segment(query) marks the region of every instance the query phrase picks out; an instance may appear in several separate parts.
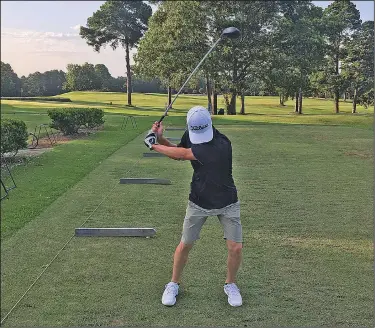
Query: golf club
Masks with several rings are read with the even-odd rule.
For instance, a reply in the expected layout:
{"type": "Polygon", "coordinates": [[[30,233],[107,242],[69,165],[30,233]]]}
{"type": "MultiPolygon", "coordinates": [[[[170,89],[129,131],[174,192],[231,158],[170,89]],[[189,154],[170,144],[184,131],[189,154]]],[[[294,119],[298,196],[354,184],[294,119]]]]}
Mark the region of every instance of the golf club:
{"type": "Polygon", "coordinates": [[[213,45],[198,64],[175,96],[171,103],[167,106],[165,112],[161,118],[158,122],[160,125],[160,122],[164,119],[167,114],[169,109],[170,109],[180,93],[193,75],[195,73],[206,58],[213,50],[223,37],[226,37],[231,39],[238,38],[241,34],[239,30],[235,27],[229,27],[224,29],[220,37],[219,38],[213,45]]]}

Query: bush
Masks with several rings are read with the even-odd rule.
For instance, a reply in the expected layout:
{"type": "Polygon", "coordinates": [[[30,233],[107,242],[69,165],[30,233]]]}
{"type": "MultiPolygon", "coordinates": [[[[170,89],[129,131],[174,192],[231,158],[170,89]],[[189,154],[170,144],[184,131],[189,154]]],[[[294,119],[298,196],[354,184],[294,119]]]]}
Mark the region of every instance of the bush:
{"type": "Polygon", "coordinates": [[[69,98],[57,97],[53,98],[47,97],[1,97],[2,100],[13,100],[32,101],[47,101],[66,102],[71,102],[71,99],[69,98]]]}
{"type": "Polygon", "coordinates": [[[48,115],[52,120],[51,127],[60,130],[65,135],[75,134],[78,133],[79,128],[87,128],[91,129],[99,126],[103,124],[104,122],[103,118],[104,114],[103,110],[94,108],[68,108],[64,109],[56,109],[48,110],[48,115]]]}
{"type": "Polygon", "coordinates": [[[25,122],[20,120],[8,119],[1,119],[1,154],[12,152],[16,153],[20,149],[27,148],[27,143],[28,135],[27,128],[25,122]]]}

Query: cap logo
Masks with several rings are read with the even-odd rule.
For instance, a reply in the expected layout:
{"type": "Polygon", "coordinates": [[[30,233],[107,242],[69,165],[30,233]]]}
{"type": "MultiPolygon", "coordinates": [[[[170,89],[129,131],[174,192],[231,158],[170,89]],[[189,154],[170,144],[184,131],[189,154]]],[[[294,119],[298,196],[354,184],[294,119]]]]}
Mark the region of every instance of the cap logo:
{"type": "Polygon", "coordinates": [[[195,131],[202,130],[208,127],[209,125],[210,124],[206,124],[204,125],[194,126],[190,126],[190,130],[195,131]]]}

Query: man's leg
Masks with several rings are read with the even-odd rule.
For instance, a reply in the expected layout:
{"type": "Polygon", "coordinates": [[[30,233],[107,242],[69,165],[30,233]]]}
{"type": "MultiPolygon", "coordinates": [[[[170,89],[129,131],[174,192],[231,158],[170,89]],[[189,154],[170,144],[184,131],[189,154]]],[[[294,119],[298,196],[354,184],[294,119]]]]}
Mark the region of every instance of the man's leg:
{"type": "Polygon", "coordinates": [[[205,222],[207,218],[206,213],[205,213],[195,205],[193,203],[189,202],[187,207],[183,225],[182,237],[180,242],[175,251],[174,256],[174,260],[172,278],[172,282],[178,283],[180,279],[183,269],[187,261],[189,252],[193,246],[194,243],[199,237],[201,229],[205,222]]]}
{"type": "Polygon", "coordinates": [[[240,210],[239,201],[231,206],[227,207],[223,213],[217,216],[224,228],[224,237],[226,240],[228,250],[227,265],[227,275],[224,287],[224,291],[228,298],[228,303],[232,306],[242,306],[242,297],[238,288],[235,282],[236,280],[236,275],[240,266],[242,257],[242,227],[240,219],[240,210]]]}
{"type": "Polygon", "coordinates": [[[228,253],[227,264],[227,274],[226,281],[224,287],[224,291],[228,298],[228,303],[232,306],[236,307],[242,305],[242,297],[239,289],[236,284],[236,275],[241,263],[242,247],[242,243],[238,242],[235,242],[231,240],[227,240],[228,253]]]}
{"type": "Polygon", "coordinates": [[[177,283],[179,283],[182,272],[187,261],[189,252],[193,246],[193,244],[186,244],[181,241],[177,247],[174,254],[173,272],[171,281],[177,283]]]}
{"type": "Polygon", "coordinates": [[[199,239],[199,234],[202,227],[207,218],[206,214],[201,210],[190,202],[189,201],[183,226],[182,237],[180,242],[175,251],[172,276],[171,282],[166,285],[162,298],[162,304],[169,306],[173,306],[176,301],[176,297],[179,292],[179,283],[182,272],[187,261],[189,252],[193,246],[195,240],[199,239]]]}
{"type": "Polygon", "coordinates": [[[227,265],[227,275],[225,283],[235,283],[236,279],[236,275],[240,266],[242,257],[242,243],[238,243],[230,240],[226,240],[228,250],[227,265]]]}

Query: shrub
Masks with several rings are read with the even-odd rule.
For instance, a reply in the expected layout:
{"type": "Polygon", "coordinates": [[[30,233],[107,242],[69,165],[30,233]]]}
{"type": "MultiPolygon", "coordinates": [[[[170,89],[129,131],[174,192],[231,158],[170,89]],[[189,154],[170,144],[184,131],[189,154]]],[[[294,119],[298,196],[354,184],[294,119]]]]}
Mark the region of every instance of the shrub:
{"type": "Polygon", "coordinates": [[[28,135],[27,128],[25,122],[20,120],[10,119],[1,119],[1,154],[12,152],[17,153],[19,149],[27,148],[27,143],[28,135]]]}
{"type": "Polygon", "coordinates": [[[32,101],[47,101],[66,102],[71,102],[71,99],[69,98],[57,97],[53,98],[47,97],[1,97],[2,100],[13,100],[32,101]]]}
{"type": "Polygon", "coordinates": [[[94,108],[67,108],[65,109],[52,109],[47,111],[48,115],[52,120],[51,127],[60,130],[65,135],[75,134],[78,133],[79,128],[89,128],[91,129],[101,125],[105,122],[103,118],[104,114],[103,110],[94,108]]]}

